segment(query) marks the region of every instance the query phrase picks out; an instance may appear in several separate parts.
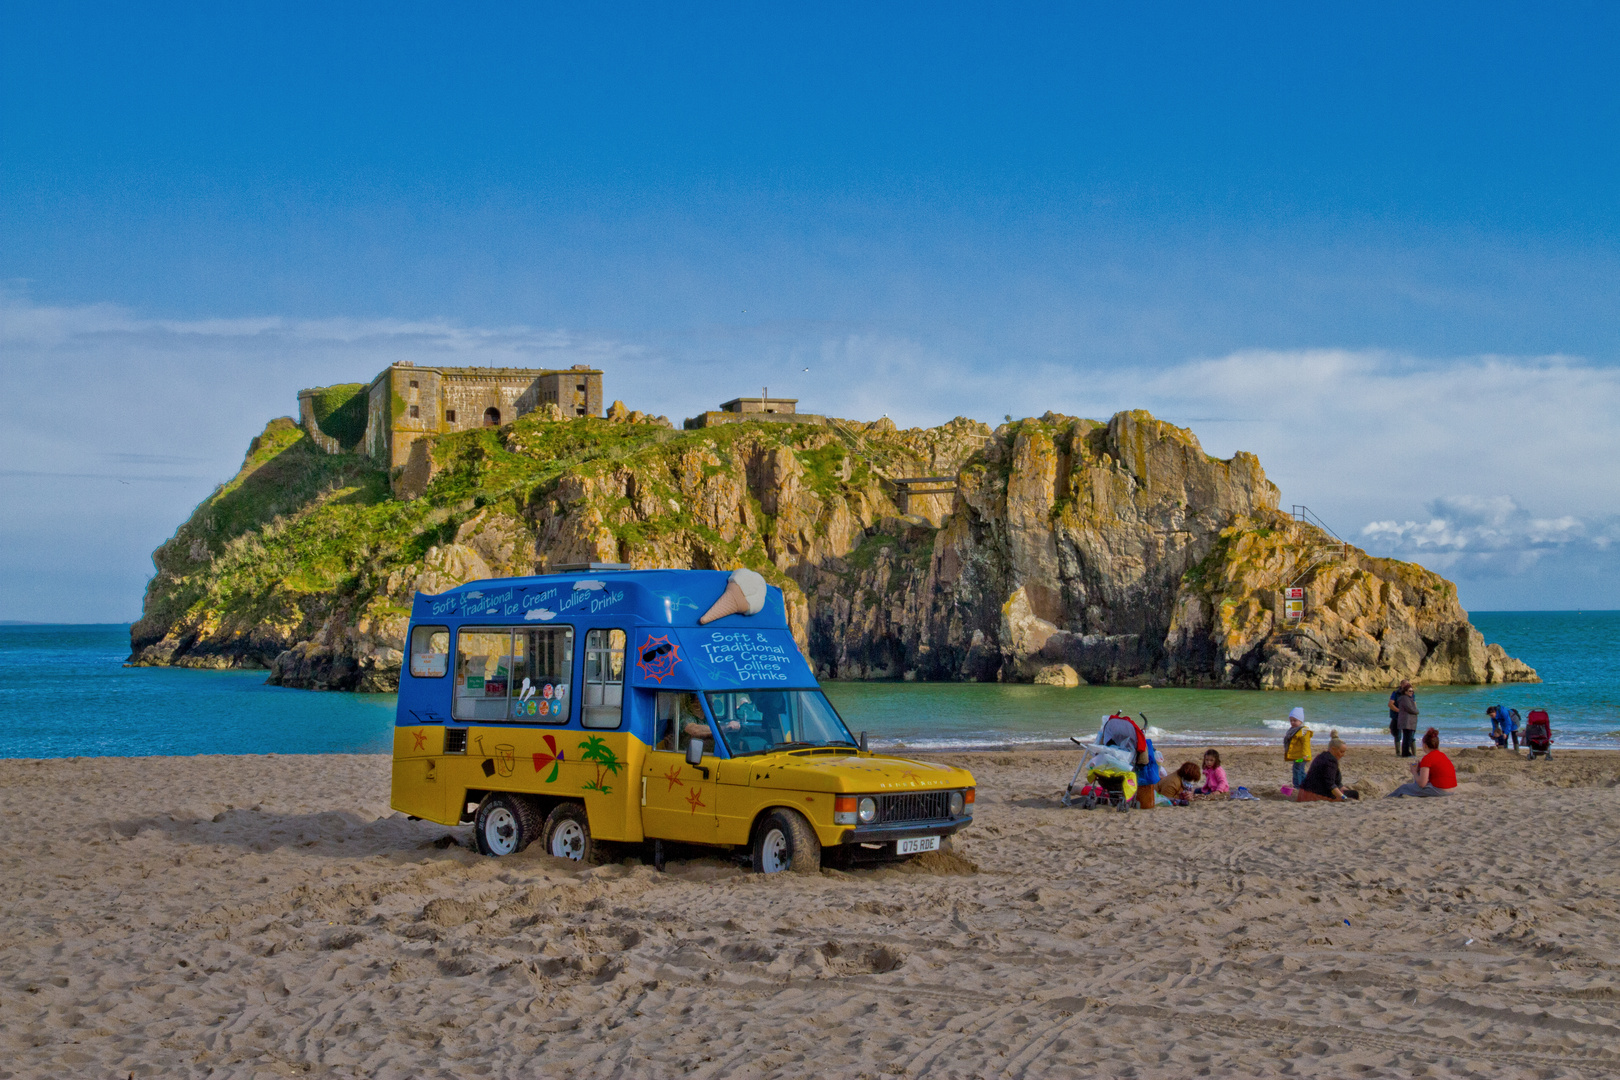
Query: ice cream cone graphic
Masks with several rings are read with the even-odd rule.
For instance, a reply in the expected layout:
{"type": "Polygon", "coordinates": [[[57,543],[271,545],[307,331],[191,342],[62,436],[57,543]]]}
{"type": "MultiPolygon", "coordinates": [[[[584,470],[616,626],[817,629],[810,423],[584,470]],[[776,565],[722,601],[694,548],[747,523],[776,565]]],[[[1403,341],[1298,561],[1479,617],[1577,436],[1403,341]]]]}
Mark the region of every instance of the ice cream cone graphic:
{"type": "Polygon", "coordinates": [[[763,608],[767,593],[766,583],[761,575],[749,569],[738,569],[733,571],[724,592],[699,620],[700,626],[732,614],[756,614],[763,608]]]}

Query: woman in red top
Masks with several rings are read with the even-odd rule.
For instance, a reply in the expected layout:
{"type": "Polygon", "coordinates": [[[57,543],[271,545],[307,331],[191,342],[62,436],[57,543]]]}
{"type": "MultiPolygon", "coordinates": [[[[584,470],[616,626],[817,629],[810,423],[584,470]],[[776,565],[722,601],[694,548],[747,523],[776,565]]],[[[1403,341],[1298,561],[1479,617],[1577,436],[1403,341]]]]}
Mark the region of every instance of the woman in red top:
{"type": "Polygon", "coordinates": [[[1389,797],[1433,797],[1449,795],[1457,785],[1455,767],[1448,757],[1439,750],[1439,734],[1437,729],[1432,727],[1424,733],[1422,744],[1426,752],[1416,765],[1412,766],[1413,781],[1401,786],[1391,793],[1389,797]]]}

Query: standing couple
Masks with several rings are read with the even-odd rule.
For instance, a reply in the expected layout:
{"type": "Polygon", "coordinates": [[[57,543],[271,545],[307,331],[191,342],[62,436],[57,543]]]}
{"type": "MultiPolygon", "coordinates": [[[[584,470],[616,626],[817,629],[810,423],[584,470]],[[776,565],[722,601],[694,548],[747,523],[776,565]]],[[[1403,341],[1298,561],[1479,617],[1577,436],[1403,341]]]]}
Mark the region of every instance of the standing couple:
{"type": "Polygon", "coordinates": [[[1419,711],[1415,703],[1415,696],[1411,680],[1402,680],[1398,687],[1392,692],[1389,699],[1390,731],[1398,757],[1415,757],[1415,735],[1419,711]]]}

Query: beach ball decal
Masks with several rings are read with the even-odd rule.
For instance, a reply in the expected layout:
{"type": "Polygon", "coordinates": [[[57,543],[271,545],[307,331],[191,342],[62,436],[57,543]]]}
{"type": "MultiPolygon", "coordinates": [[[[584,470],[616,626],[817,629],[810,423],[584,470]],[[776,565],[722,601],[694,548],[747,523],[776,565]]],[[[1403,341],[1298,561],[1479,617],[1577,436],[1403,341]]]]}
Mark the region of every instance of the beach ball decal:
{"type": "Polygon", "coordinates": [[[534,767],[537,773],[543,770],[547,765],[551,765],[551,770],[544,782],[551,783],[557,779],[560,767],[560,763],[564,757],[563,751],[559,750],[553,735],[547,734],[543,736],[543,741],[548,748],[547,752],[537,752],[533,754],[534,767]]]}

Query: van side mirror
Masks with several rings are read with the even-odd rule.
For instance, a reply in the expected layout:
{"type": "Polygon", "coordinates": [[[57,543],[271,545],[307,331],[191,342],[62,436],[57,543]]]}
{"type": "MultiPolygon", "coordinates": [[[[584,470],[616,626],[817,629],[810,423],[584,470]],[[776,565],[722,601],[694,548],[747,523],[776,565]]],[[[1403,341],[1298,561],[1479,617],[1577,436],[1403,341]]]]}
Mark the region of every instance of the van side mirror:
{"type": "Polygon", "coordinates": [[[700,765],[704,754],[704,741],[700,738],[692,738],[687,742],[685,758],[687,764],[695,767],[700,765]]]}

